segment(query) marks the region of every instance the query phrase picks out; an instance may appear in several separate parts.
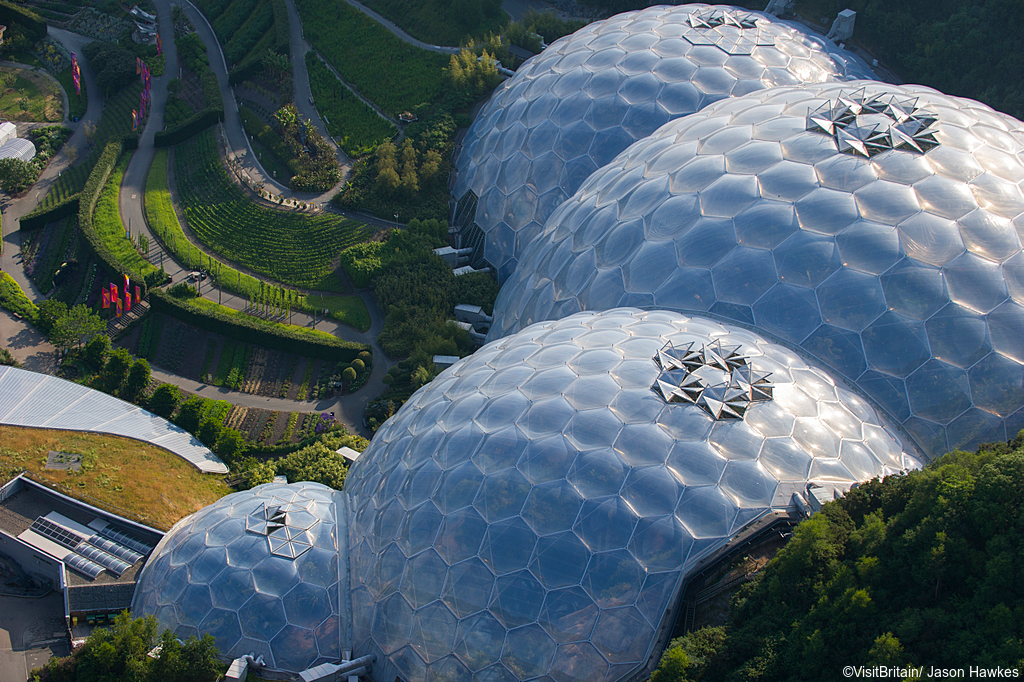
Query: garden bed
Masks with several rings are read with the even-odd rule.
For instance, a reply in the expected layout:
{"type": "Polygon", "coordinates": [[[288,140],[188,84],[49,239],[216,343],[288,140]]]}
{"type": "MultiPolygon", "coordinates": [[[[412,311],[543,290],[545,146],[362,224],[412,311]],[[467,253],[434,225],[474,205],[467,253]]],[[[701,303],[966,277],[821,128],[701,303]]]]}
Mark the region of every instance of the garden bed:
{"type": "Polygon", "coordinates": [[[54,81],[40,73],[13,67],[0,66],[0,119],[12,121],[37,122],[62,122],[64,117],[63,100],[58,86],[54,81]]]}

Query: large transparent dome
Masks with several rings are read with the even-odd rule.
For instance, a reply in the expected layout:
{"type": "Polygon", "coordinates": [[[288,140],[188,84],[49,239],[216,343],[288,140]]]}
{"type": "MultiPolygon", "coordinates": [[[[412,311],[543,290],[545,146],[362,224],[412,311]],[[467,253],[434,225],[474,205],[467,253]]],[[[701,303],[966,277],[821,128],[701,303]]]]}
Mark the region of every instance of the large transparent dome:
{"type": "Polygon", "coordinates": [[[459,200],[454,219],[461,232],[462,246],[474,246],[497,271],[500,283],[510,276],[523,249],[539,231],[553,210],[576,191],[584,180],[625,148],[670,120],[693,113],[718,100],[774,86],[874,77],[864,65],[823,38],[767,14],[729,7],[696,4],[671,7],[659,6],[622,14],[590,25],[558,41],[527,62],[491,96],[469,130],[456,162],[455,200],[459,200]]]}
{"type": "Polygon", "coordinates": [[[380,430],[348,473],[345,489],[352,511],[351,577],[356,655],[376,653],[375,679],[508,680],[614,680],[628,677],[652,654],[666,610],[691,566],[717,549],[742,528],[775,510],[789,510],[810,481],[832,489],[917,465],[864,399],[841,387],[790,350],[737,327],[675,313],[619,309],[542,323],[483,347],[419,390],[380,430]]]}
{"type": "Polygon", "coordinates": [[[907,429],[928,456],[1014,436],[1024,425],[1024,260],[1017,231],[1024,228],[1024,131],[1020,122],[974,101],[947,96],[923,87],[861,82],[766,90],[718,104],[666,126],[629,149],[590,178],[573,198],[559,207],[498,297],[492,338],[540,320],[625,305],[705,312],[744,323],[800,346],[857,385],[907,429]]]}
{"type": "Polygon", "coordinates": [[[262,654],[268,668],[294,673],[326,661],[336,662],[349,647],[349,619],[346,614],[349,582],[338,563],[347,546],[345,501],[341,493],[315,482],[270,484],[227,496],[177,523],[158,545],[144,567],[135,592],[132,609],[136,614],[157,616],[161,629],[169,628],[181,638],[208,633],[213,636],[222,656],[230,660],[248,653],[262,654]]]}

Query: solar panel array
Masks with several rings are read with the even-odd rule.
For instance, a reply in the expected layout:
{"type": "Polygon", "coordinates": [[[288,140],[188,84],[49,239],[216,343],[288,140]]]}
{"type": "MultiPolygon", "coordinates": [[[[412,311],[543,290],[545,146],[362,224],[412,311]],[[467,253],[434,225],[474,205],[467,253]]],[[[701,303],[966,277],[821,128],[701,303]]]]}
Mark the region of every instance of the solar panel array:
{"type": "Polygon", "coordinates": [[[88,538],[44,517],[38,517],[31,525],[31,530],[70,550],[71,554],[64,558],[65,563],[71,567],[94,579],[105,569],[120,578],[132,565],[143,558],[141,554],[111,540],[95,535],[88,538]]]}
{"type": "Polygon", "coordinates": [[[110,525],[108,525],[99,530],[99,534],[119,544],[129,548],[141,555],[146,555],[152,550],[152,546],[110,525]]]}

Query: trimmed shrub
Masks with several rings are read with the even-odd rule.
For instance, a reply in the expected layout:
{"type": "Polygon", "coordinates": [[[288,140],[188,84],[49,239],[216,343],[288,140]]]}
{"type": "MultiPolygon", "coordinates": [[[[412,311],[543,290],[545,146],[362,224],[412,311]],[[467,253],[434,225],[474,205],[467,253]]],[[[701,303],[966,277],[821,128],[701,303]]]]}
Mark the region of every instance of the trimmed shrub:
{"type": "Polygon", "coordinates": [[[75,193],[56,204],[46,208],[40,207],[23,216],[20,220],[20,229],[27,230],[40,228],[51,222],[54,222],[77,213],[79,206],[79,194],[75,193]]]}
{"type": "Polygon", "coordinates": [[[368,348],[365,344],[343,341],[326,333],[277,323],[268,322],[246,315],[228,313],[228,309],[203,301],[188,301],[176,299],[162,291],[153,290],[149,299],[153,310],[167,314],[189,324],[195,325],[235,340],[306,356],[335,361],[350,362],[368,348]]]}
{"type": "Polygon", "coordinates": [[[158,148],[174,146],[186,140],[223,120],[223,110],[207,108],[193,115],[178,125],[165,131],[160,131],[155,134],[154,141],[154,146],[158,148]]]}

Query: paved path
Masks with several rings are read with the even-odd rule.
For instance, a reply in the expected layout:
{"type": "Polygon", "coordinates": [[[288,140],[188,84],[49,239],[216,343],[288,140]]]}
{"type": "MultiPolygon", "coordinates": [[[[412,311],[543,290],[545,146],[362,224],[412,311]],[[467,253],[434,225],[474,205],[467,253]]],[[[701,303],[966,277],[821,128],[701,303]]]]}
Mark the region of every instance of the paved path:
{"type": "MultiPolygon", "coordinates": [[[[34,185],[23,197],[9,202],[3,206],[2,227],[3,252],[0,256],[0,267],[14,278],[29,297],[36,301],[45,298],[45,292],[39,292],[24,273],[21,252],[20,218],[35,209],[62,172],[72,165],[64,152],[71,145],[77,149],[79,162],[84,161],[88,154],[89,143],[84,132],[84,123],[97,124],[102,108],[102,97],[95,80],[95,75],[84,58],[81,62],[81,75],[86,84],[89,107],[79,123],[65,123],[75,131],[60,152],[55,156],[34,185]]],[[[82,54],[82,46],[92,41],[86,37],[48,26],[49,35],[58,40],[70,51],[82,54]]]]}
{"type": "MultiPolygon", "coordinates": [[[[229,157],[237,159],[246,173],[259,185],[272,189],[274,194],[287,198],[322,205],[330,199],[342,183],[319,195],[294,191],[278,182],[263,169],[249,145],[247,136],[242,125],[233,91],[228,82],[228,71],[224,54],[213,30],[206,18],[191,2],[185,0],[181,5],[207,50],[210,60],[210,67],[218,79],[224,104],[225,114],[224,128],[227,134],[229,157]]],[[[301,81],[306,93],[303,98],[296,97],[297,107],[302,114],[314,122],[329,145],[337,151],[343,182],[351,169],[351,162],[333,142],[314,107],[309,102],[310,96],[302,50],[299,54],[293,54],[293,79],[298,94],[301,81]]],[[[161,8],[169,13],[172,0],[154,0],[160,17],[161,8]]],[[[294,50],[296,35],[292,29],[292,45],[294,50]]],[[[297,38],[301,42],[301,27],[297,38]]]]}
{"type": "Polygon", "coordinates": [[[25,369],[41,373],[54,374],[58,366],[56,348],[46,340],[45,336],[36,328],[22,319],[14,317],[9,311],[0,309],[0,347],[7,348],[25,369]]]}

